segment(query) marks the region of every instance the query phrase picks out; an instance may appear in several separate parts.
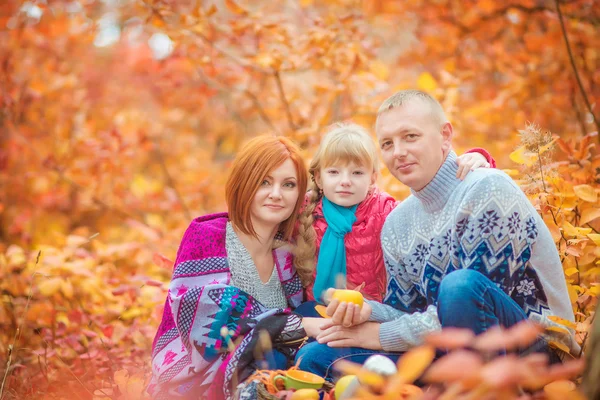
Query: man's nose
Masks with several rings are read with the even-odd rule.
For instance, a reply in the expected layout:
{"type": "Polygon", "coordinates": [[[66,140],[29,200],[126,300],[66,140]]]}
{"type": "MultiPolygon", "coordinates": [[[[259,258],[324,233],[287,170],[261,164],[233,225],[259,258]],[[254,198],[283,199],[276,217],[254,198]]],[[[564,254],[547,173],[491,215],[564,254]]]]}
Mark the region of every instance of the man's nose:
{"type": "Polygon", "coordinates": [[[401,158],[406,157],[407,153],[405,146],[404,146],[397,144],[394,146],[394,150],[393,154],[395,158],[401,158]]]}

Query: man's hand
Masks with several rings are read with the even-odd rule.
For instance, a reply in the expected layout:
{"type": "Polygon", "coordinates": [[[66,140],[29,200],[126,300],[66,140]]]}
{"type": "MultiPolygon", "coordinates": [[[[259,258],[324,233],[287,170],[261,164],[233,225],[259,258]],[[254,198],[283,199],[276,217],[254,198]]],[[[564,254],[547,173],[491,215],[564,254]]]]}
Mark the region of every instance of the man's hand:
{"type": "Polygon", "coordinates": [[[375,350],[382,350],[379,335],[380,324],[375,322],[367,322],[362,324],[350,327],[345,327],[338,325],[327,326],[325,324],[321,326],[323,330],[318,334],[317,339],[318,343],[326,344],[330,347],[358,347],[375,350]]]}
{"type": "Polygon", "coordinates": [[[348,327],[361,324],[369,320],[372,310],[371,306],[366,301],[361,308],[352,303],[342,302],[336,299],[332,299],[332,294],[335,289],[328,289],[325,295],[325,301],[330,301],[326,310],[327,315],[331,316],[331,319],[334,325],[343,325],[344,327],[348,327]]]}
{"type": "MultiPolygon", "coordinates": [[[[321,318],[302,317],[302,325],[306,332],[307,336],[315,338],[321,333],[321,326],[325,324],[323,324],[324,320],[321,318]]],[[[324,321],[329,321],[328,319],[324,321]]]]}
{"type": "Polygon", "coordinates": [[[478,168],[489,168],[490,164],[488,163],[486,158],[482,154],[475,152],[471,153],[467,153],[462,155],[457,158],[458,171],[457,172],[456,177],[463,181],[470,171],[473,171],[478,168]]]}

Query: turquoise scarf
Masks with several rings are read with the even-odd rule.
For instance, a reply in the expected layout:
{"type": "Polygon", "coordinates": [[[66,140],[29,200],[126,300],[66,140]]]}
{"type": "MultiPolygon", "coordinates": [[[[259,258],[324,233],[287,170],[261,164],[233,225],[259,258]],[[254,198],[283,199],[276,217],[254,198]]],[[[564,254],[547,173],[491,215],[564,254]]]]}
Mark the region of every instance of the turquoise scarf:
{"type": "Polygon", "coordinates": [[[358,204],[348,208],[334,204],[325,197],[323,197],[323,213],[328,226],[321,242],[316,269],[317,272],[313,292],[314,298],[318,301],[322,301],[322,296],[328,288],[335,288],[336,276],[341,275],[345,282],[346,276],[346,251],[344,241],[345,235],[351,231],[356,218],[355,214],[358,204]]]}

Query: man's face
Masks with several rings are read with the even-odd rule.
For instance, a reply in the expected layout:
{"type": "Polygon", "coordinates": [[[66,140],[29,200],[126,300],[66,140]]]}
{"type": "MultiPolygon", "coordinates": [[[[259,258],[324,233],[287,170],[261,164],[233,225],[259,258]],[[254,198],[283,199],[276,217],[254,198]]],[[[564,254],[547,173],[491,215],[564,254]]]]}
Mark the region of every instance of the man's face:
{"type": "Polygon", "coordinates": [[[451,148],[452,128],[450,122],[442,125],[431,110],[429,105],[419,100],[416,100],[385,112],[378,117],[376,127],[377,135],[384,163],[393,175],[402,183],[417,191],[421,190],[433,179],[451,148]]]}

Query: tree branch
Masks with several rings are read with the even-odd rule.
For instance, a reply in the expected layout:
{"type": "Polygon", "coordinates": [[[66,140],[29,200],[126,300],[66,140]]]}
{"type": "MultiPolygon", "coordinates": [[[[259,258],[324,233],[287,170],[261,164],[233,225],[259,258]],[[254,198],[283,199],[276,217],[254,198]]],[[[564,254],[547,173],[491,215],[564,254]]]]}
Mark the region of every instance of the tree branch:
{"type": "Polygon", "coordinates": [[[560,0],[555,0],[556,8],[559,18],[561,28],[565,42],[566,47],[568,52],[570,63],[582,96],[587,107],[588,111],[591,115],[594,123],[595,123],[599,136],[598,137],[600,141],[600,121],[596,117],[593,112],[591,105],[584,88],[576,65],[568,38],[562,12],[560,8],[560,0]]]}
{"type": "Polygon", "coordinates": [[[286,98],[281,80],[280,75],[278,71],[273,71],[273,75],[275,78],[280,98],[284,105],[289,126],[292,131],[298,130],[293,120],[289,103],[286,98]]]}
{"type": "Polygon", "coordinates": [[[185,216],[188,221],[191,221],[192,217],[190,212],[181,194],[176,187],[174,180],[169,172],[165,162],[164,157],[159,145],[155,140],[154,145],[154,149],[158,159],[159,164],[167,181],[167,185],[172,188],[183,210],[185,216]]]}

